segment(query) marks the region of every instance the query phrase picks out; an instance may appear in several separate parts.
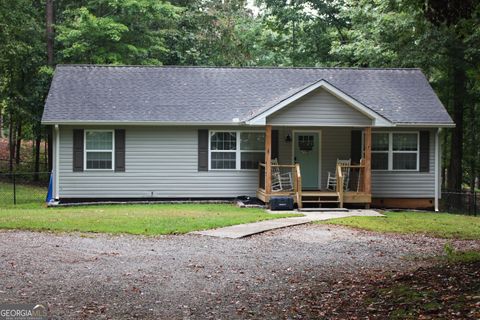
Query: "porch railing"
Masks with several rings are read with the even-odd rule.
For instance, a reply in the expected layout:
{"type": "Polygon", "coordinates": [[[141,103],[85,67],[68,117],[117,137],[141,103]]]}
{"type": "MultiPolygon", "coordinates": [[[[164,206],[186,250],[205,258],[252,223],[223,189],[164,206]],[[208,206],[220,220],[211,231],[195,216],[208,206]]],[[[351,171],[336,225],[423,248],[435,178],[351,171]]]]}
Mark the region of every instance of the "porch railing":
{"type": "Polygon", "coordinates": [[[343,204],[344,194],[343,196],[344,190],[344,182],[345,184],[344,175],[344,168],[346,168],[338,164],[336,168],[336,191],[338,195],[339,205],[340,208],[343,208],[343,204]]]}
{"type": "Polygon", "coordinates": [[[300,209],[301,209],[303,205],[302,202],[302,179],[300,167],[300,164],[296,163],[295,165],[296,181],[296,194],[295,192],[297,204],[300,209]]]}
{"type": "Polygon", "coordinates": [[[300,167],[300,164],[284,165],[271,165],[271,176],[267,178],[266,167],[264,163],[259,163],[258,189],[272,196],[279,195],[293,195],[298,203],[301,198],[301,191],[302,187],[300,167]],[[266,182],[269,178],[271,182],[271,188],[270,192],[267,192],[266,187],[266,182]]]}
{"type": "MultiPolygon", "coordinates": [[[[302,180],[300,164],[284,165],[271,165],[271,175],[267,178],[266,169],[266,165],[260,162],[258,173],[258,189],[267,199],[276,195],[286,195],[293,196],[300,209],[302,205],[302,180]],[[271,190],[266,191],[267,179],[270,179],[271,190]]],[[[347,165],[336,165],[336,186],[335,190],[339,196],[340,207],[343,207],[345,194],[351,195],[351,193],[364,193],[366,189],[366,184],[365,173],[366,167],[363,158],[359,164],[347,165]]]]}
{"type": "MultiPolygon", "coordinates": [[[[360,159],[360,164],[356,165],[338,165],[336,170],[337,174],[337,181],[343,181],[343,190],[351,192],[365,192],[366,188],[365,183],[366,183],[365,176],[365,172],[366,168],[364,159],[360,159]],[[339,179],[338,174],[340,170],[343,175],[343,179],[339,179]]],[[[338,183],[337,185],[337,193],[338,191],[338,183]]]]}

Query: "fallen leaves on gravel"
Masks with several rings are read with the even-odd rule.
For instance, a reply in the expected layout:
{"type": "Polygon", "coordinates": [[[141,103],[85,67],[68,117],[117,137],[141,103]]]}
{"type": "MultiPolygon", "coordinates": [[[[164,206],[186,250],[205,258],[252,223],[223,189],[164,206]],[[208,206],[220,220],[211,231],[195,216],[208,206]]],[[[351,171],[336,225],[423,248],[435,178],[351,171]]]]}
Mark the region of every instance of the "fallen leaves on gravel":
{"type": "Polygon", "coordinates": [[[451,319],[480,319],[480,262],[475,263],[453,264],[443,264],[426,268],[419,268],[414,272],[405,274],[375,275],[364,277],[346,279],[333,284],[328,293],[312,291],[310,300],[311,306],[310,311],[314,311],[318,306],[322,306],[314,316],[332,319],[451,319]]]}

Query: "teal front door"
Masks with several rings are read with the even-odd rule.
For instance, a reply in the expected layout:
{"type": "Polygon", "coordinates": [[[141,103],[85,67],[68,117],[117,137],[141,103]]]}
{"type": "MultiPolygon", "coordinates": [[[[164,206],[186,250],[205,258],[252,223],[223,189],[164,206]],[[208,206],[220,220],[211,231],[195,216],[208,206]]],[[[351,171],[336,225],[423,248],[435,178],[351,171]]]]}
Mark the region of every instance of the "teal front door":
{"type": "Polygon", "coordinates": [[[294,132],[294,162],[300,164],[302,179],[302,189],[319,189],[319,158],[320,138],[318,132],[294,132]]]}

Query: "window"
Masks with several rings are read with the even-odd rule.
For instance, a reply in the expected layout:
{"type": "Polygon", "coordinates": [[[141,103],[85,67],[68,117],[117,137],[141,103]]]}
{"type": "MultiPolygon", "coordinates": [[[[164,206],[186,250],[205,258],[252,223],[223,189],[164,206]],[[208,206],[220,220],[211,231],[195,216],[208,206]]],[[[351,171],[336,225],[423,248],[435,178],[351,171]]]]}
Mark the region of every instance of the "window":
{"type": "Polygon", "coordinates": [[[236,160],[237,138],[237,132],[215,132],[210,136],[211,162],[211,169],[236,169],[236,160]]]}
{"type": "Polygon", "coordinates": [[[392,150],[393,154],[393,170],[417,170],[418,150],[418,133],[393,133],[392,136],[393,146],[392,150]]]}
{"type": "Polygon", "coordinates": [[[402,133],[372,133],[372,170],[408,170],[417,171],[418,169],[419,153],[419,136],[418,132],[406,132],[402,133]]]}
{"type": "Polygon", "coordinates": [[[94,170],[98,169],[103,170],[113,170],[113,152],[114,130],[85,130],[85,169],[94,170]]]}
{"type": "Polygon", "coordinates": [[[241,157],[240,155],[241,163],[241,169],[258,169],[259,163],[263,161],[264,159],[265,136],[264,133],[258,132],[240,132],[240,138],[241,142],[240,145],[240,149],[241,157]]]}
{"type": "Polygon", "coordinates": [[[388,160],[389,156],[389,133],[372,133],[372,161],[371,165],[373,170],[388,170],[388,166],[389,162],[388,160]]]}
{"type": "Polygon", "coordinates": [[[264,133],[260,132],[227,131],[223,132],[219,131],[210,131],[210,169],[216,170],[229,169],[257,169],[259,164],[264,158],[264,148],[265,140],[264,133]]]}

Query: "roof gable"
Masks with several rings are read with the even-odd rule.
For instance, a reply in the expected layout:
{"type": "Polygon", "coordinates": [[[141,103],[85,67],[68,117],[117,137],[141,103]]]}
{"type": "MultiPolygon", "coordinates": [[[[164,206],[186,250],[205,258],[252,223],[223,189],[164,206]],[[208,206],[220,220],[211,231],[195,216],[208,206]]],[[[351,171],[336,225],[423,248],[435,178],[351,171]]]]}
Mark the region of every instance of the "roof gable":
{"type": "Polygon", "coordinates": [[[360,113],[371,120],[373,125],[380,126],[392,126],[391,122],[347,94],[329,83],[327,80],[322,79],[303,88],[292,94],[270,104],[270,106],[259,112],[253,117],[246,122],[249,124],[265,124],[268,117],[281,111],[310,94],[322,90],[330,94],[350,107],[354,110],[360,113]]]}

